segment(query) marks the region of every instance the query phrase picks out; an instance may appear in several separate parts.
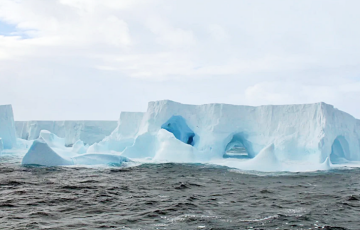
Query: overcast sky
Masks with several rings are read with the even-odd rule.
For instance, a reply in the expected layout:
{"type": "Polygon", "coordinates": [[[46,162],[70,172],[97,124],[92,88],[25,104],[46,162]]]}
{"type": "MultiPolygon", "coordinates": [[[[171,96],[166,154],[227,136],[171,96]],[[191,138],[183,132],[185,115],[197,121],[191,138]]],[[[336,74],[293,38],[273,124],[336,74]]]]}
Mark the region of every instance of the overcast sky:
{"type": "Polygon", "coordinates": [[[281,0],[199,0],[0,0],[0,104],[12,104],[16,120],[110,119],[117,120],[121,111],[145,111],[148,101],[170,99],[184,103],[201,104],[213,102],[250,105],[311,103],[323,101],[360,118],[360,0],[303,0],[299,1],[281,0]]]}

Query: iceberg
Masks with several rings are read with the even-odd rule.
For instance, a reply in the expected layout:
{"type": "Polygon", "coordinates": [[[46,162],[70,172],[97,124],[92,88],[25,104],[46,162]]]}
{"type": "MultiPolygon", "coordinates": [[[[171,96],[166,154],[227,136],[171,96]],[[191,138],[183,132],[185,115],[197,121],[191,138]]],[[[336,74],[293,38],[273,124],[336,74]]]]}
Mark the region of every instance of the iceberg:
{"type": "Polygon", "coordinates": [[[15,121],[15,124],[17,137],[27,140],[34,140],[38,138],[42,130],[47,130],[56,135],[65,139],[65,146],[72,146],[76,141],[80,140],[89,145],[93,144],[102,140],[112,132],[117,126],[117,121],[15,121]]]}
{"type": "Polygon", "coordinates": [[[360,121],[348,114],[322,102],[315,104],[251,106],[221,104],[189,105],[166,100],[162,101],[149,102],[147,112],[122,112],[116,127],[113,132],[100,141],[89,146],[80,139],[72,140],[73,146],[67,147],[68,139],[59,137],[53,133],[44,130],[39,132],[39,138],[35,140],[23,160],[22,164],[35,164],[48,166],[69,165],[120,164],[131,161],[191,163],[204,163],[221,165],[246,170],[269,171],[303,171],[328,170],[336,164],[340,165],[344,163],[360,160],[360,121]]]}
{"type": "Polygon", "coordinates": [[[74,165],[74,164],[71,158],[70,158],[65,155],[69,155],[69,154],[61,150],[57,149],[57,151],[53,149],[48,145],[46,141],[41,139],[36,139],[38,140],[35,140],[30,148],[23,158],[22,163],[24,165],[32,165],[55,166],[59,166],[74,165]]]}
{"type": "Polygon", "coordinates": [[[1,105],[0,108],[0,137],[2,140],[3,149],[10,149],[16,147],[17,140],[16,136],[14,120],[12,106],[10,105],[1,105]]]}
{"type": "MultiPolygon", "coordinates": [[[[202,163],[221,161],[226,157],[232,156],[227,152],[234,149],[242,149],[250,162],[257,166],[259,170],[289,170],[289,167],[283,167],[285,162],[311,162],[322,168],[328,168],[328,162],[334,164],[346,161],[360,161],[360,121],[348,114],[322,102],[313,104],[250,106],[220,104],[188,105],[165,100],[161,101],[150,102],[146,113],[136,113],[122,112],[117,127],[108,137],[88,148],[87,153],[115,152],[120,155],[130,158],[150,158],[155,161],[175,162],[202,163]]],[[[229,162],[238,162],[238,159],[229,159],[229,162]]]]}
{"type": "Polygon", "coordinates": [[[130,160],[125,157],[117,155],[107,154],[85,154],[86,150],[84,145],[82,141],[77,141],[73,147],[65,147],[65,139],[61,138],[50,132],[46,130],[42,130],[39,135],[39,138],[33,141],[31,146],[25,155],[22,160],[23,165],[57,166],[80,165],[89,165],[112,164],[120,165],[126,162],[130,162],[130,160]]]}

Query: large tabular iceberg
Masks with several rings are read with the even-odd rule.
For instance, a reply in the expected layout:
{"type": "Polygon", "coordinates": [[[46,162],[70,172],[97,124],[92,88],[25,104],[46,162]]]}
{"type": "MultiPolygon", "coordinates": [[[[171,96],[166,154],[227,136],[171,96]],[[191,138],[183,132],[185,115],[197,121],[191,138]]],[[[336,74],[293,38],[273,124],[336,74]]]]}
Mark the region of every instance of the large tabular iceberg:
{"type": "Polygon", "coordinates": [[[17,143],[16,139],[16,135],[14,121],[12,106],[10,105],[1,105],[0,108],[0,139],[2,139],[2,148],[5,149],[10,149],[16,147],[16,143],[17,143]]]}
{"type": "Polygon", "coordinates": [[[119,125],[113,133],[102,141],[89,147],[88,152],[105,152],[114,151],[131,158],[141,158],[146,157],[158,160],[180,162],[204,162],[222,158],[228,150],[236,146],[245,149],[249,158],[256,158],[262,151],[271,146],[271,151],[277,162],[290,161],[307,161],[322,164],[329,158],[334,163],[345,161],[355,161],[360,160],[360,121],[348,114],[336,109],[332,106],[324,103],[297,105],[262,106],[256,107],[221,104],[193,105],[186,105],[167,100],[165,101],[150,102],[146,113],[122,113],[120,118],[119,125]]]}
{"type": "Polygon", "coordinates": [[[68,146],[75,144],[79,139],[86,144],[92,144],[100,141],[110,134],[117,126],[117,121],[16,121],[15,123],[17,135],[20,138],[27,140],[34,140],[38,138],[41,130],[47,130],[55,134],[60,137],[65,138],[65,144],[68,146]]]}
{"type": "MultiPolygon", "coordinates": [[[[262,106],[256,107],[221,104],[193,105],[186,105],[167,100],[165,101],[149,102],[148,110],[144,113],[122,112],[117,128],[107,137],[89,147],[86,153],[88,157],[77,160],[72,156],[71,160],[72,164],[83,161],[90,165],[92,160],[100,162],[103,157],[105,162],[112,161],[112,156],[120,156],[132,159],[144,159],[148,162],[177,162],[200,163],[212,163],[250,170],[271,171],[301,171],[305,170],[299,165],[304,165],[308,170],[329,169],[331,164],[360,160],[360,121],[350,115],[324,103],[297,105],[262,106]],[[234,154],[238,149],[240,154],[234,154]],[[289,166],[289,162],[296,163],[289,166]]],[[[83,143],[76,143],[72,152],[84,153],[83,143]]],[[[32,151],[31,155],[36,157],[38,151],[32,151]]],[[[56,153],[56,146],[51,146],[47,144],[56,153]]],[[[33,142],[37,145],[41,147],[41,143],[33,142]]],[[[57,155],[65,156],[66,154],[61,153],[57,155]]]]}

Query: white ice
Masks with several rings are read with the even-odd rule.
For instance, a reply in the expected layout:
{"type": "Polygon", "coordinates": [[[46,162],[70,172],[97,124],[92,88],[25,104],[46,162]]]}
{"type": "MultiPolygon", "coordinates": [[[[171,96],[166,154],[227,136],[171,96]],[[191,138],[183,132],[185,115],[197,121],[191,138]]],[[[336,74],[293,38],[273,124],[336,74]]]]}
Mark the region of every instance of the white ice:
{"type": "Polygon", "coordinates": [[[200,163],[221,165],[245,170],[268,171],[306,171],[327,170],[342,164],[360,161],[360,121],[350,115],[324,103],[297,105],[261,106],[257,107],[220,104],[194,105],[186,105],[170,101],[150,102],[146,113],[139,113],[125,112],[121,113],[117,128],[108,136],[87,148],[82,140],[73,141],[74,145],[70,148],[65,147],[66,141],[49,132],[41,131],[38,140],[34,142],[29,151],[24,158],[23,164],[57,165],[64,164],[83,164],[90,165],[98,163],[103,164],[122,162],[129,159],[156,163],[163,162],[200,163]],[[235,157],[233,152],[227,152],[237,148],[241,150],[243,155],[235,157]]]}

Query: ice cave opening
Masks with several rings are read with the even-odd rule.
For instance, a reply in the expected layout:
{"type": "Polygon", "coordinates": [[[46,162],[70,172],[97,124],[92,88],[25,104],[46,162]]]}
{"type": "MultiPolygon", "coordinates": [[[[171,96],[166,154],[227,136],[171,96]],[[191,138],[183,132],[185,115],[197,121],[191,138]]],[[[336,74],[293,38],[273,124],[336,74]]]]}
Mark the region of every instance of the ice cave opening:
{"type": "Polygon", "coordinates": [[[190,129],[185,120],[182,116],[173,116],[165,123],[161,126],[161,128],[166,130],[169,132],[173,133],[174,137],[186,144],[188,144],[194,146],[195,144],[195,140],[196,134],[190,129]]]}
{"type": "Polygon", "coordinates": [[[330,159],[331,163],[336,164],[348,162],[349,150],[349,145],[346,139],[342,136],[338,136],[334,141],[331,150],[330,159]]]}
{"type": "Polygon", "coordinates": [[[225,152],[223,156],[225,158],[229,158],[248,159],[252,158],[255,156],[253,152],[252,151],[251,143],[245,139],[243,134],[239,133],[234,135],[233,136],[231,140],[227,145],[225,149],[225,152]]]}

